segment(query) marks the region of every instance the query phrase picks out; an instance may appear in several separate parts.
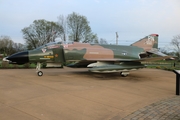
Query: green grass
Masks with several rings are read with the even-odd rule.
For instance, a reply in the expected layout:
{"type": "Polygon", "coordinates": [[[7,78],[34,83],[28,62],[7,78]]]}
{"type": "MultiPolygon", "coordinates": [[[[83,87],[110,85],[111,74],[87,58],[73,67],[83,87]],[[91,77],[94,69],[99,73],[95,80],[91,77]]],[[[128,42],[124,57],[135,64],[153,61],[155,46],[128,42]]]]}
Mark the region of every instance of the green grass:
{"type": "Polygon", "coordinates": [[[160,61],[156,62],[147,62],[143,63],[147,66],[147,68],[159,69],[171,71],[180,69],[180,63],[176,61],[176,62],[174,61],[160,61]],[[174,66],[174,62],[175,62],[175,68],[174,66]]]}
{"type": "Polygon", "coordinates": [[[2,63],[0,60],[0,69],[15,69],[28,68],[36,68],[36,64],[30,64],[18,65],[14,64],[2,63]]]}

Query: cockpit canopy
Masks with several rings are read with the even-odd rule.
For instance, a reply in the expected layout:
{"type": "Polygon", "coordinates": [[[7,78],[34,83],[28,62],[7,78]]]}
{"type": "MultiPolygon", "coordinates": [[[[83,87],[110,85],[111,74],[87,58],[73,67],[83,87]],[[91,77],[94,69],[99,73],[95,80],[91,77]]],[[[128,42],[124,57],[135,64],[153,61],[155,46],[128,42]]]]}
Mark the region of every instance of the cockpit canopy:
{"type": "Polygon", "coordinates": [[[63,43],[57,42],[51,42],[49,43],[48,43],[37,48],[37,49],[41,49],[45,48],[50,49],[55,48],[59,48],[61,46],[59,45],[63,43]]]}
{"type": "Polygon", "coordinates": [[[49,43],[48,43],[37,48],[37,49],[41,49],[48,48],[46,49],[58,48],[61,46],[59,45],[68,44],[73,44],[73,42],[51,42],[49,43]]]}

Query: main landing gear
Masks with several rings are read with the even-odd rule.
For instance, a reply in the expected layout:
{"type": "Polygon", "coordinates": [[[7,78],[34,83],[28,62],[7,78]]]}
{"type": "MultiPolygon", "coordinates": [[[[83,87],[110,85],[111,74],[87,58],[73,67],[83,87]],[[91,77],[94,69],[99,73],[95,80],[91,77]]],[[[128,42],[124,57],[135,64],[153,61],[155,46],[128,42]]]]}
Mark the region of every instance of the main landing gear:
{"type": "Polygon", "coordinates": [[[125,77],[129,75],[129,72],[120,72],[120,75],[123,77],[125,77]]]}
{"type": "Polygon", "coordinates": [[[38,76],[43,76],[43,72],[41,70],[41,63],[38,62],[36,68],[36,72],[38,76]]]}

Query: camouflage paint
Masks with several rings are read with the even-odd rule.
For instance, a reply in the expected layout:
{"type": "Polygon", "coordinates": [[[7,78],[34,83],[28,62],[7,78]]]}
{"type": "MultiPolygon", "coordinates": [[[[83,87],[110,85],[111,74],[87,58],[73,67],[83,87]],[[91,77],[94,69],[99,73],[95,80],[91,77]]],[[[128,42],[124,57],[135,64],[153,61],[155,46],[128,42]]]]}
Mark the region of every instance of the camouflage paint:
{"type": "Polygon", "coordinates": [[[113,51],[110,49],[105,48],[99,45],[94,45],[86,43],[78,43],[74,42],[76,43],[70,44],[65,46],[64,51],[66,61],[67,60],[86,60],[103,59],[113,59],[114,57],[113,51]]]}
{"type": "Polygon", "coordinates": [[[152,34],[148,36],[147,36],[144,38],[130,45],[132,46],[136,46],[142,48],[146,51],[148,51],[152,49],[153,48],[158,48],[158,36],[160,35],[156,34],[152,34]]]}
{"type": "Polygon", "coordinates": [[[120,59],[139,59],[139,53],[145,51],[141,48],[140,48],[133,46],[129,46],[111,45],[97,45],[85,43],[74,43],[72,44],[62,45],[65,46],[64,50],[65,60],[69,61],[78,60],[112,60],[114,61],[120,59]]]}
{"type": "Polygon", "coordinates": [[[105,48],[110,49],[113,51],[113,55],[114,59],[137,59],[141,58],[139,57],[139,53],[143,52],[144,50],[141,48],[136,47],[134,46],[130,46],[116,45],[101,45],[105,48]]]}
{"type": "MultiPolygon", "coordinates": [[[[56,56],[55,55],[53,51],[54,49],[58,49],[59,53],[60,51],[60,45],[56,45],[56,46],[51,45],[49,46],[43,46],[38,48],[34,50],[30,50],[29,53],[29,61],[32,62],[53,62],[55,61],[55,57],[58,57],[56,56]]],[[[61,57],[63,57],[62,55],[61,57]]]]}
{"type": "MultiPolygon", "coordinates": [[[[74,61],[73,64],[72,64],[68,66],[75,67],[81,67],[79,66],[85,67],[89,66],[90,67],[94,67],[88,70],[95,72],[115,72],[120,71],[124,72],[145,67],[146,66],[142,65],[140,61],[144,60],[149,59],[149,53],[152,54],[152,53],[162,55],[156,50],[151,48],[157,48],[158,46],[158,35],[156,34],[152,34],[148,36],[147,36],[140,40],[134,43],[130,46],[116,45],[101,45],[97,44],[79,43],[75,42],[71,44],[48,44],[38,48],[37,49],[26,52],[17,53],[7,58],[8,60],[12,60],[12,63],[23,64],[29,62],[36,62],[59,63],[63,63],[69,61],[74,61]]],[[[152,60],[156,59],[161,59],[161,57],[157,58],[153,58],[152,60]]],[[[125,76],[128,73],[124,73],[125,76]]]]}
{"type": "Polygon", "coordinates": [[[100,45],[96,44],[80,43],[75,42],[71,44],[64,44],[54,45],[44,46],[39,48],[35,50],[29,51],[29,61],[36,62],[34,61],[43,62],[60,62],[62,63],[66,61],[80,61],[84,60],[97,61],[114,61],[130,59],[140,59],[139,53],[145,52],[153,47],[157,47],[158,34],[152,34],[148,36],[136,42],[130,46],[116,45],[100,45]]]}

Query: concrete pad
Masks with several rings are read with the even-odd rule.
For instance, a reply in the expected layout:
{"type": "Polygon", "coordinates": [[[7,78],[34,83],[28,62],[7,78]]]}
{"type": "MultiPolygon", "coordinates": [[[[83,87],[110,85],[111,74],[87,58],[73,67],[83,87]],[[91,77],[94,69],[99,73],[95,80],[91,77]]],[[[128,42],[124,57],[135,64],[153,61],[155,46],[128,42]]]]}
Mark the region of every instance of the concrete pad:
{"type": "Polygon", "coordinates": [[[41,119],[46,120],[57,120],[61,119],[72,120],[76,119],[91,120],[120,119],[143,107],[163,99],[170,98],[175,96],[175,74],[172,72],[162,70],[152,69],[142,69],[137,71],[133,71],[128,77],[121,77],[118,73],[108,74],[104,74],[90,73],[85,69],[80,68],[76,69],[68,68],[65,67],[64,69],[43,69],[44,75],[41,77],[37,76],[34,69],[0,69],[0,117],[7,120],[18,119],[30,119],[37,120],[41,119]]]}

